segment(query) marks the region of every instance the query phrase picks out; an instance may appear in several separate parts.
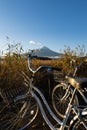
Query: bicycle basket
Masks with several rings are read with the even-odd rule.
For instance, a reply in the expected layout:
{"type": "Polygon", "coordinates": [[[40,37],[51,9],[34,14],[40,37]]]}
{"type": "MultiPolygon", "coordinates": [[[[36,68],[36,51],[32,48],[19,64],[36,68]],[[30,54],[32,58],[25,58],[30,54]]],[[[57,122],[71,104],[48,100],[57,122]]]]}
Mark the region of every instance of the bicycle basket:
{"type": "Polygon", "coordinates": [[[19,88],[14,88],[6,90],[4,90],[0,89],[0,95],[2,99],[3,99],[5,103],[10,104],[15,100],[13,99],[17,97],[16,96],[22,95],[26,93],[26,89],[22,87],[17,87],[19,88]]]}

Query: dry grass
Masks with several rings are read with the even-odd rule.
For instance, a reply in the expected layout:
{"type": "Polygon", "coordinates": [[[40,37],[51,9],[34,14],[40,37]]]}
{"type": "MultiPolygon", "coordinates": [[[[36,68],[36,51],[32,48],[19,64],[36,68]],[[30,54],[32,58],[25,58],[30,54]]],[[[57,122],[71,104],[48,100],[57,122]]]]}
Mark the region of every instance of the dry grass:
{"type": "MultiPolygon", "coordinates": [[[[21,85],[22,87],[23,83],[23,78],[21,74],[22,70],[23,71],[29,75],[30,74],[27,66],[27,60],[26,58],[16,57],[18,56],[14,57],[16,56],[8,57],[8,56],[2,61],[4,62],[0,62],[0,87],[4,89],[8,89],[14,87],[20,86],[21,85]]],[[[32,62],[31,61],[33,67],[36,68],[41,65],[47,65],[51,66],[58,67],[62,68],[62,74],[65,75],[69,72],[71,72],[72,74],[73,70],[73,69],[70,68],[69,59],[63,58],[64,59],[48,60],[41,60],[33,59],[32,62]]],[[[81,76],[81,75],[87,77],[87,72],[86,74],[87,70],[86,72],[87,68],[87,63],[85,62],[78,72],[78,75],[81,76]]],[[[40,74],[36,74],[38,75],[36,76],[40,78],[40,74]]],[[[43,75],[46,73],[41,74],[43,75]]]]}

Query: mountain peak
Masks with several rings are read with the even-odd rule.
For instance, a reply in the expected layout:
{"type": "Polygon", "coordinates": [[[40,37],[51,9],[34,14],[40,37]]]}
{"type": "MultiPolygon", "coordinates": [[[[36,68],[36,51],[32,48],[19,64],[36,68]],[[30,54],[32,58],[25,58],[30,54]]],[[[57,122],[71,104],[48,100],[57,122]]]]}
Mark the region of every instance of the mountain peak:
{"type": "Polygon", "coordinates": [[[44,46],[43,45],[40,49],[50,50],[48,47],[44,46]]]}
{"type": "Polygon", "coordinates": [[[58,53],[54,51],[53,51],[47,47],[45,46],[42,47],[38,49],[36,49],[34,54],[40,57],[56,57],[60,56],[60,53],[58,53]]]}

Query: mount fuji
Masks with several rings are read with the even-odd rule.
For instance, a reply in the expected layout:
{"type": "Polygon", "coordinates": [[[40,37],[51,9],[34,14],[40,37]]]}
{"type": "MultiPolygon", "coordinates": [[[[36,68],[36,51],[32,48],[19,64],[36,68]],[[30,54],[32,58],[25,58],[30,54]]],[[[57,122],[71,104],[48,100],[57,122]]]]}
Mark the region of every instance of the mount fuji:
{"type": "Polygon", "coordinates": [[[53,51],[47,47],[45,46],[44,46],[40,48],[35,50],[34,53],[34,55],[41,57],[61,57],[62,54],[60,53],[56,53],[58,52],[53,51]]]}

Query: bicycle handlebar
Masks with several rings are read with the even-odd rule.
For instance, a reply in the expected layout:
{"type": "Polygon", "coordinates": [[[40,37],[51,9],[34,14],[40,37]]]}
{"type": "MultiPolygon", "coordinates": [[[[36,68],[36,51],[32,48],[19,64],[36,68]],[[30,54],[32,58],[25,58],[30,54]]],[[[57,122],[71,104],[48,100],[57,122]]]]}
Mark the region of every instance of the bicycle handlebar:
{"type": "Polygon", "coordinates": [[[28,67],[30,71],[31,71],[34,75],[37,71],[47,69],[48,70],[52,70],[61,71],[61,68],[57,67],[48,66],[42,65],[44,66],[40,66],[35,70],[33,70],[30,64],[30,60],[34,58],[40,58],[37,56],[33,56],[30,54],[29,53],[28,60],[28,67]]]}

